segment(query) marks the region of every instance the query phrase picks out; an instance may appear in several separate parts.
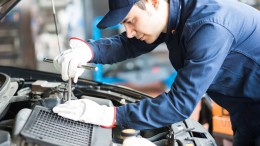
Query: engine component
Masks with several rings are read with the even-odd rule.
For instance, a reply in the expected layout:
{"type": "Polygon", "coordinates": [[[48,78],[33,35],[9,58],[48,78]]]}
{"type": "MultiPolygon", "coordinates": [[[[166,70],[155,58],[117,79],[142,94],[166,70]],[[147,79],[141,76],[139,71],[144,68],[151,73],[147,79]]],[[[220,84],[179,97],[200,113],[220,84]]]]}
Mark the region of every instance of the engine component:
{"type": "Polygon", "coordinates": [[[13,136],[15,137],[19,135],[22,129],[29,117],[32,111],[33,110],[29,109],[23,108],[25,109],[20,110],[17,115],[15,119],[14,125],[13,136]]]}
{"type": "Polygon", "coordinates": [[[169,133],[167,137],[168,137],[168,146],[182,146],[186,145],[193,146],[200,146],[204,145],[211,146],[217,146],[214,139],[213,138],[207,130],[200,124],[198,122],[191,119],[187,119],[185,120],[171,125],[171,128],[169,133]]]}
{"type": "Polygon", "coordinates": [[[75,121],[61,117],[54,113],[50,109],[40,106],[36,106],[33,110],[30,116],[20,134],[29,142],[38,144],[43,145],[78,146],[94,146],[109,145],[112,139],[111,134],[112,136],[112,130],[103,128],[90,124],[82,123],[84,122],[75,121]],[[97,139],[98,137],[102,137],[102,141],[97,139]]]}
{"type": "Polygon", "coordinates": [[[9,103],[9,102],[15,93],[18,88],[18,84],[15,82],[11,82],[11,81],[10,77],[5,74],[0,73],[0,116],[5,109],[9,103]]]}
{"type": "Polygon", "coordinates": [[[9,133],[5,131],[0,130],[0,145],[3,146],[10,146],[11,144],[11,138],[9,133]]]}
{"type": "MultiPolygon", "coordinates": [[[[38,80],[32,83],[32,94],[33,92],[32,98],[33,96],[32,101],[39,102],[40,104],[41,105],[45,107],[52,108],[59,103],[66,101],[68,100],[66,100],[70,95],[71,93],[68,92],[67,88],[65,83],[57,82],[49,82],[45,80],[38,80]]],[[[71,88],[72,87],[68,88],[71,89],[71,88]]],[[[73,97],[74,99],[74,96],[73,97]]]]}
{"type": "Polygon", "coordinates": [[[50,82],[42,80],[38,80],[33,83],[32,84],[32,92],[35,93],[41,94],[42,93],[48,90],[49,89],[57,87],[61,85],[61,83],[54,82],[50,82]]]}
{"type": "Polygon", "coordinates": [[[29,117],[32,111],[31,109],[25,108],[21,110],[20,110],[16,116],[15,118],[14,127],[12,133],[12,143],[14,143],[18,146],[22,146],[24,142],[20,135],[20,133],[25,124],[29,117]]]}
{"type": "Polygon", "coordinates": [[[141,132],[139,130],[129,129],[124,129],[123,131],[122,129],[121,136],[125,138],[128,137],[136,136],[141,132]]]}

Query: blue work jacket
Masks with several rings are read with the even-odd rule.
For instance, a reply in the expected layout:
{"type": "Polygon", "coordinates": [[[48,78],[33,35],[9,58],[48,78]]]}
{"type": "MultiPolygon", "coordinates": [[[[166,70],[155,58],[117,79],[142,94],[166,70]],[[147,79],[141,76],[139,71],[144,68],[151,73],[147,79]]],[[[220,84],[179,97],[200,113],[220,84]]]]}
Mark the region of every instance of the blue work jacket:
{"type": "Polygon", "coordinates": [[[144,99],[137,103],[132,103],[122,106],[117,107],[116,116],[117,123],[123,128],[132,128],[141,130],[162,127],[177,122],[181,121],[189,117],[204,93],[209,93],[216,102],[230,111],[236,111],[235,103],[244,102],[260,102],[260,12],[252,7],[242,3],[232,0],[169,0],[170,12],[167,29],[167,33],[162,33],[154,43],[148,44],[135,38],[127,38],[125,32],[108,38],[103,38],[89,43],[93,50],[94,56],[92,63],[110,64],[136,57],[140,55],[151,51],[161,43],[165,42],[169,51],[169,58],[171,63],[178,73],[168,93],[163,93],[153,99],[144,99]]]}

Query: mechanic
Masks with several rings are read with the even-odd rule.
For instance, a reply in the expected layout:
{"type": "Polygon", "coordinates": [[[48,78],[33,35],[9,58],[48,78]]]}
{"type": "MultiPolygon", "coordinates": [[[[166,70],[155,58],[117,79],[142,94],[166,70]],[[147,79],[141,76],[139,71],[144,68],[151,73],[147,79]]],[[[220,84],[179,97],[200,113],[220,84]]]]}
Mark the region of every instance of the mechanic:
{"type": "Polygon", "coordinates": [[[65,82],[69,78],[73,78],[76,83],[83,70],[76,67],[80,64],[85,64],[88,62],[106,64],[110,64],[136,57],[149,52],[156,48],[161,43],[165,42],[169,51],[169,58],[172,65],[177,71],[177,76],[168,93],[163,93],[153,99],[144,99],[137,103],[132,103],[117,107],[109,107],[101,106],[94,102],[84,99],[69,101],[64,104],[56,106],[53,110],[61,116],[107,127],[113,127],[115,123],[122,128],[131,128],[140,130],[157,128],[172,124],[184,120],[190,116],[203,94],[207,92],[214,101],[229,111],[234,133],[234,145],[253,145],[260,141],[260,119],[259,115],[260,109],[260,12],[254,8],[243,3],[231,0],[113,0],[109,0],[109,11],[99,23],[97,26],[102,29],[113,26],[120,23],[124,25],[126,31],[120,34],[107,38],[102,38],[95,41],[85,41],[78,38],[70,38],[70,42],[71,49],[67,50],[55,57],[54,62],[55,67],[61,71],[62,77],[65,82]]]}

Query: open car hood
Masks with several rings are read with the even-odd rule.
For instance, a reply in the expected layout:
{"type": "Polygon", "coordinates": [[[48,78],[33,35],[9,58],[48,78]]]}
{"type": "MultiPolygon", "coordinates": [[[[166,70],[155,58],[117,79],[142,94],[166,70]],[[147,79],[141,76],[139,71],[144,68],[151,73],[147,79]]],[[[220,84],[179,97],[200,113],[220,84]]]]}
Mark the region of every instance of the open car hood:
{"type": "Polygon", "coordinates": [[[0,0],[0,20],[2,20],[2,18],[3,18],[7,15],[10,10],[12,10],[12,8],[16,6],[20,1],[21,0],[0,0]]]}

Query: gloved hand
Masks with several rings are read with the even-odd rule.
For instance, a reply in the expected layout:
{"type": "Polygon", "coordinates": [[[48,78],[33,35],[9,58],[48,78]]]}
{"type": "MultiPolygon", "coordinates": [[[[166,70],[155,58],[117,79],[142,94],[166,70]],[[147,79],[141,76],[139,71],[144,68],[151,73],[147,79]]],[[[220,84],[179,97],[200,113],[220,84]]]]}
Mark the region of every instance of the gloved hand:
{"type": "Polygon", "coordinates": [[[148,140],[144,138],[138,137],[129,137],[131,138],[126,138],[123,142],[123,146],[156,146],[155,144],[148,140]]]}
{"type": "Polygon", "coordinates": [[[100,105],[93,101],[88,99],[80,99],[78,100],[72,100],[68,101],[63,104],[58,105],[53,108],[53,112],[54,112],[63,117],[77,121],[81,121],[87,123],[96,124],[94,125],[99,125],[105,128],[113,128],[115,125],[116,111],[115,107],[108,107],[104,105],[100,105]]]}
{"type": "Polygon", "coordinates": [[[61,72],[62,78],[65,82],[66,81],[70,78],[74,78],[73,80],[75,84],[78,80],[78,78],[84,71],[84,69],[80,68],[77,67],[80,65],[85,65],[93,58],[93,54],[92,50],[86,42],[78,38],[71,38],[69,42],[71,49],[67,50],[66,50],[59,55],[54,58],[54,67],[61,72]]]}

